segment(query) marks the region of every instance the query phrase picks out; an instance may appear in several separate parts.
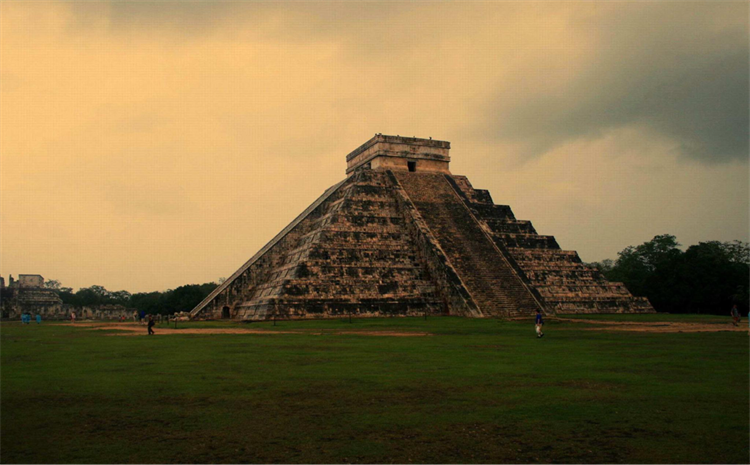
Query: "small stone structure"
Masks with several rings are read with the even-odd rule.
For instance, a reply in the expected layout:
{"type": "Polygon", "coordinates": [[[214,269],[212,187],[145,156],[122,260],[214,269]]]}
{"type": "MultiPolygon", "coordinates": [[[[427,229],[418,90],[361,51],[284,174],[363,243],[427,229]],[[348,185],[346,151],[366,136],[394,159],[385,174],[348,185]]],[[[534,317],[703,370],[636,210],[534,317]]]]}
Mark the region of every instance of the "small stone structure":
{"type": "Polygon", "coordinates": [[[3,318],[19,319],[22,313],[29,313],[33,315],[40,314],[45,319],[58,317],[64,313],[62,301],[55,291],[44,287],[44,278],[39,275],[30,275],[20,274],[18,280],[14,280],[13,275],[9,276],[9,282],[6,288],[4,280],[0,281],[0,306],[3,318]]]}
{"type": "Polygon", "coordinates": [[[531,315],[537,308],[547,313],[597,313],[654,312],[647,299],[633,297],[621,283],[608,282],[599,271],[583,264],[576,252],[562,250],[552,236],[538,234],[530,222],[516,219],[509,205],[495,205],[487,190],[474,189],[467,178],[449,173],[449,141],[377,135],[347,156],[347,178],[329,189],[220,286],[190,312],[191,318],[257,320],[276,318],[312,318],[348,315],[371,316],[446,314],[476,317],[531,315]]]}

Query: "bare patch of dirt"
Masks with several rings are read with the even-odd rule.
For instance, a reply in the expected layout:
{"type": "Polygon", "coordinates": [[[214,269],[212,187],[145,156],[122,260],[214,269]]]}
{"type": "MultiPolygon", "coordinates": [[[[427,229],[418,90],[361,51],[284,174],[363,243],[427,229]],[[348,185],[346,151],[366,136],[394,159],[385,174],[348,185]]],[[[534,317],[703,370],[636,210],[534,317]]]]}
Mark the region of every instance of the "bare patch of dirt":
{"type": "Polygon", "coordinates": [[[431,333],[423,332],[407,332],[385,331],[337,331],[333,333],[336,334],[364,335],[371,336],[379,336],[402,337],[425,336],[431,336],[431,333]]]}
{"type": "Polygon", "coordinates": [[[599,327],[583,328],[579,328],[594,331],[630,331],[660,333],[689,332],[721,332],[725,331],[740,332],[748,332],[746,325],[741,325],[736,327],[729,322],[725,324],[721,323],[712,324],[706,323],[672,322],[643,322],[621,321],[590,320],[584,319],[566,319],[558,318],[558,320],[569,322],[595,324],[599,327]]]}
{"type": "MultiPolygon", "coordinates": [[[[153,328],[156,335],[183,334],[261,334],[265,335],[286,334],[341,335],[383,336],[396,337],[429,336],[433,334],[423,332],[406,332],[388,331],[354,330],[341,331],[333,330],[294,330],[284,331],[238,328],[192,328],[176,329],[172,327],[157,326],[153,328]]],[[[66,323],[67,326],[82,327],[91,330],[117,330],[117,333],[107,334],[113,336],[147,336],[147,326],[131,323],[79,322],[81,323],[66,323]]]]}

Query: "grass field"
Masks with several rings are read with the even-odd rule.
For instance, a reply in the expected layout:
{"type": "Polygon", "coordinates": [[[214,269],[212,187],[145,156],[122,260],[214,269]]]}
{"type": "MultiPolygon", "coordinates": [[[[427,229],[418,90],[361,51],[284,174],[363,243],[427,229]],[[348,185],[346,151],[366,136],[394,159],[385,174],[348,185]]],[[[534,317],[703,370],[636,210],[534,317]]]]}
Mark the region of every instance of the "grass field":
{"type": "MultiPolygon", "coordinates": [[[[158,334],[154,337],[114,337],[115,330],[94,330],[49,322],[39,326],[8,322],[0,326],[1,462],[145,463],[160,462],[424,462],[451,463],[558,462],[609,463],[613,462],[748,463],[749,407],[748,332],[652,333],[589,330],[597,325],[552,319],[545,327],[546,338],[535,339],[531,322],[445,318],[430,318],[306,321],[239,325],[231,323],[179,323],[178,328],[247,328],[267,330],[269,334],[158,334]],[[340,333],[359,330],[430,333],[426,336],[396,337],[340,333]]],[[[647,321],[694,321],[688,316],[646,316],[647,321]]],[[[727,319],[717,318],[717,327],[728,327],[727,319]]]]}

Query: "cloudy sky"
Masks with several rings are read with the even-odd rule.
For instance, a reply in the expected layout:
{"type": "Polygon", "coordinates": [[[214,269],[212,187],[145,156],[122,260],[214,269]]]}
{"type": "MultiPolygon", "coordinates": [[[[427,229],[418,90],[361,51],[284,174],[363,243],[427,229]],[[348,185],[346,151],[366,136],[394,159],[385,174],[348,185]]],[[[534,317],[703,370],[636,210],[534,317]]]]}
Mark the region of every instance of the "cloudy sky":
{"type": "Polygon", "coordinates": [[[34,3],[0,2],[0,144],[1,226],[0,274],[38,273],[75,288],[97,284],[112,290],[149,291],[211,281],[231,274],[329,186],[344,178],[345,155],[378,132],[452,141],[452,173],[467,175],[475,187],[489,189],[496,203],[511,205],[518,218],[531,220],[540,233],[554,235],[564,249],[577,250],[585,262],[616,257],[619,250],[670,232],[685,246],[708,240],[748,240],[748,16],[747,2],[383,3],[118,3],[114,2],[34,3]]]}

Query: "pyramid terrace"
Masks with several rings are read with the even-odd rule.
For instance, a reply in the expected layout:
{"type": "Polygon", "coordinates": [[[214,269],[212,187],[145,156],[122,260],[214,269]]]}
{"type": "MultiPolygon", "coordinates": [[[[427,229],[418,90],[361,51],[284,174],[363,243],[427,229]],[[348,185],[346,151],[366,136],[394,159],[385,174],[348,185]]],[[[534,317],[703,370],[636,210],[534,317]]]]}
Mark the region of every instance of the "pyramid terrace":
{"type": "Polygon", "coordinates": [[[575,251],[562,250],[553,236],[538,234],[530,221],[516,219],[509,205],[496,205],[488,191],[474,188],[466,177],[450,173],[450,142],[378,134],[346,156],[346,178],[326,191],[228,279],[190,312],[193,319],[265,320],[275,318],[323,318],[349,315],[362,316],[455,315],[469,317],[506,317],[531,315],[538,309],[545,313],[605,313],[654,312],[647,299],[632,296],[622,283],[608,282],[599,271],[584,264],[575,251]]]}

